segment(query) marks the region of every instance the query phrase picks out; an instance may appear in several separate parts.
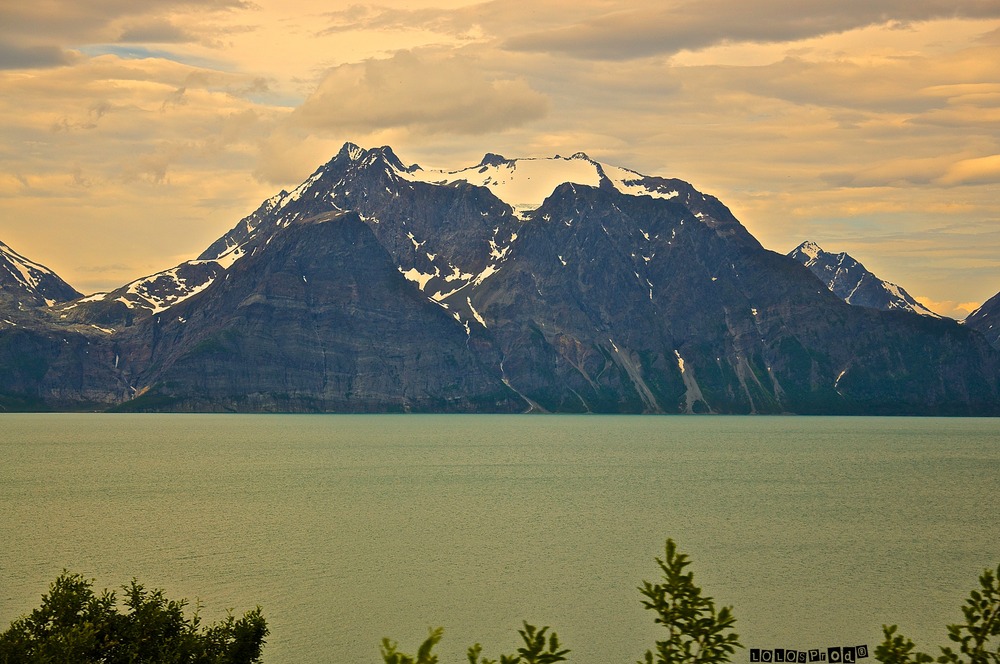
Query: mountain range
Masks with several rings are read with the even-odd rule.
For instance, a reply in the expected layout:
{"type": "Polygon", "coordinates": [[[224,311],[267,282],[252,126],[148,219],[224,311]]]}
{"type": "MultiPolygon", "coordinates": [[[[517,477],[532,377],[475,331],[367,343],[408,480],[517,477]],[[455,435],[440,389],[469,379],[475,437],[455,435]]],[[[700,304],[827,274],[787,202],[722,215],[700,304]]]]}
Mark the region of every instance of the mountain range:
{"type": "Polygon", "coordinates": [[[919,414],[1000,415],[1000,355],[977,326],[935,316],[896,288],[905,308],[859,296],[878,280],[845,254],[834,258],[808,242],[787,257],[764,249],[721,202],[681,180],[648,176],[595,161],[582,153],[548,159],[510,159],[489,153],[477,165],[450,172],[403,164],[389,147],[366,150],[349,143],[298,187],[268,199],[196,258],[106,293],[83,297],[48,270],[4,248],[0,265],[0,407],[7,409],[282,412],[526,412],[919,414]],[[855,282],[847,299],[837,295],[848,274],[855,282]]]}

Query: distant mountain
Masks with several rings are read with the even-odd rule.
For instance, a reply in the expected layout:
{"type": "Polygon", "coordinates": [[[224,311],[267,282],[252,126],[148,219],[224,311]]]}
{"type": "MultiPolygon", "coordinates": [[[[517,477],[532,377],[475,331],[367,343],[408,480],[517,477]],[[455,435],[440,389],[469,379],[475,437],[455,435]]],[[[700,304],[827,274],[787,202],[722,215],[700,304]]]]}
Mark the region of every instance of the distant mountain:
{"type": "Polygon", "coordinates": [[[853,305],[888,311],[908,311],[922,315],[937,318],[941,317],[918,302],[900,286],[881,279],[865,268],[862,264],[845,252],[835,253],[826,252],[814,242],[805,241],[787,255],[806,266],[834,293],[846,302],[853,305]]]}
{"type": "Polygon", "coordinates": [[[980,335],[950,320],[848,306],[794,260],[763,249],[723,204],[680,180],[648,176],[595,161],[583,153],[548,159],[509,159],[489,153],[474,167],[448,171],[404,165],[388,147],[366,150],[350,143],[294,190],[271,197],[194,260],[112,291],[52,307],[33,337],[23,330],[15,345],[9,330],[0,330],[0,407],[93,407],[94,402],[124,410],[339,412],[487,412],[1000,414],[1000,356],[980,335]],[[66,348],[48,343],[61,330],[86,341],[66,348]],[[19,374],[4,371],[19,362],[19,374]]]}
{"type": "Polygon", "coordinates": [[[963,321],[966,326],[983,334],[994,347],[1000,349],[1000,292],[983,304],[963,321]]]}
{"type": "Polygon", "coordinates": [[[82,296],[78,292],[49,269],[22,256],[0,241],[0,297],[31,307],[51,306],[56,303],[68,301],[82,296]]]}
{"type": "Polygon", "coordinates": [[[129,394],[113,364],[112,350],[105,342],[108,332],[90,325],[80,325],[61,319],[57,309],[81,295],[51,270],[19,254],[0,242],[0,410],[105,409],[112,403],[128,398],[129,394]]]}

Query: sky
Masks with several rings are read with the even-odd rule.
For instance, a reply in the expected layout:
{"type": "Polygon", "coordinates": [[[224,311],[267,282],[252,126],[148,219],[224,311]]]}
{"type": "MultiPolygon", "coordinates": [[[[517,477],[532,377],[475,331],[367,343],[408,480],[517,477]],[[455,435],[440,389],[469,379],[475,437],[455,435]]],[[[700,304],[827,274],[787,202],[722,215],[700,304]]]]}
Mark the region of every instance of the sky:
{"type": "Polygon", "coordinates": [[[49,267],[85,294],[108,290],[194,257],[272,194],[294,188],[349,140],[367,148],[389,144],[405,163],[452,170],[476,164],[487,151],[512,157],[547,157],[583,151],[596,160],[653,175],[679,178],[722,200],[766,248],[785,254],[806,239],[834,252],[846,251],[884,279],[897,283],[936,312],[960,318],[1000,290],[1000,0],[383,0],[377,4],[332,0],[0,0],[0,242],[49,267]]]}

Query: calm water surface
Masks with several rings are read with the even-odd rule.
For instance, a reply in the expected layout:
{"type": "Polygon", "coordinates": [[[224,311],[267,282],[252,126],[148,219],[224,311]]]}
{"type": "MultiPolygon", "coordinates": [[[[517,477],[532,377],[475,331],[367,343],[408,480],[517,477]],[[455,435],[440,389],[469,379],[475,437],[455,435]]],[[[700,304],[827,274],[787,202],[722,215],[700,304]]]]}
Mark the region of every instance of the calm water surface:
{"type": "Polygon", "coordinates": [[[4,415],[0,419],[0,628],[37,606],[48,585],[64,567],[96,579],[97,588],[120,586],[134,577],[174,598],[200,599],[209,621],[262,604],[271,629],[265,663],[379,662],[378,643],[388,635],[413,652],[431,626],[443,625],[442,662],[464,662],[464,648],[479,640],[490,657],[514,649],[521,620],[554,627],[578,664],[634,663],[659,635],[635,587],[658,578],[655,561],[670,536],[692,557],[695,579],[718,603],[732,605],[745,646],[798,648],[879,643],[881,623],[896,623],[925,650],[946,642],[944,624],[960,619],[959,607],[983,569],[1000,564],[1000,423],[991,419],[527,416],[4,415]]]}

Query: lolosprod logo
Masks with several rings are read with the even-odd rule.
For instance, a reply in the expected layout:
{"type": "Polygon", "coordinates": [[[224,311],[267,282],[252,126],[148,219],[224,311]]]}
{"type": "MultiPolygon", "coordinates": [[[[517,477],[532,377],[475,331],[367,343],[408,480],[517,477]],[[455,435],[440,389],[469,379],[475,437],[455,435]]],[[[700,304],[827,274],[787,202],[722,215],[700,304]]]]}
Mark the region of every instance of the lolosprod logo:
{"type": "Polygon", "coordinates": [[[829,664],[854,664],[860,659],[865,659],[869,657],[867,645],[830,647],[823,649],[798,650],[777,648],[771,649],[750,648],[750,662],[765,664],[812,664],[818,662],[829,664]]]}

